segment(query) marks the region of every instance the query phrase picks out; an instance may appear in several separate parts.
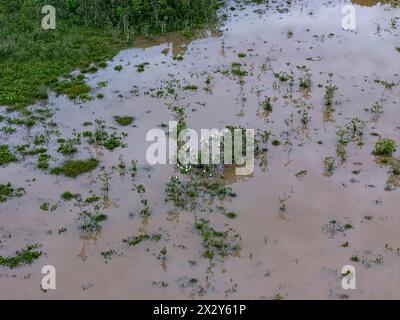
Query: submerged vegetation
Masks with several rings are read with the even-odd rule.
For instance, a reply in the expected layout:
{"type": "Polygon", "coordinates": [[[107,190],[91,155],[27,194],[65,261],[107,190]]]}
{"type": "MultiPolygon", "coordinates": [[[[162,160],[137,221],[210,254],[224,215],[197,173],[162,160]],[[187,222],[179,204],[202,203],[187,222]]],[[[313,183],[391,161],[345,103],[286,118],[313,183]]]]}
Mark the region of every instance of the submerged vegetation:
{"type": "Polygon", "coordinates": [[[24,195],[25,193],[25,189],[21,187],[15,189],[15,187],[9,182],[5,184],[1,184],[0,182],[0,203],[6,202],[9,199],[13,197],[20,197],[24,195]]]}
{"type": "Polygon", "coordinates": [[[0,145],[0,166],[5,165],[9,163],[17,161],[17,159],[15,155],[10,152],[8,145],[0,145]]]}
{"type": "Polygon", "coordinates": [[[26,246],[26,248],[16,251],[15,255],[6,257],[0,256],[0,264],[9,268],[12,269],[22,266],[31,264],[36,260],[42,255],[42,252],[37,250],[39,246],[36,244],[34,245],[30,245],[26,246]]]}
{"type": "Polygon", "coordinates": [[[74,177],[74,178],[84,173],[91,171],[96,168],[99,163],[100,162],[96,159],[92,158],[84,160],[68,160],[60,167],[56,167],[51,170],[51,174],[52,173],[57,175],[62,174],[68,177],[74,177]]]}

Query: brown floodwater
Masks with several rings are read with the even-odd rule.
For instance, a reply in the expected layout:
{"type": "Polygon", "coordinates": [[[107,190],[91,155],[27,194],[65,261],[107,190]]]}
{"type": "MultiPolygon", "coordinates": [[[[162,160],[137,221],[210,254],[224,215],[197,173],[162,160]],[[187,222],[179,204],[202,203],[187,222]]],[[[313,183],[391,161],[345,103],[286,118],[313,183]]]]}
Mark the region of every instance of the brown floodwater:
{"type": "MultiPolygon", "coordinates": [[[[82,122],[103,119],[106,125],[127,133],[125,148],[118,148],[111,152],[101,147],[80,147],[75,159],[96,156],[110,174],[108,198],[99,202],[99,211],[109,216],[97,233],[85,234],[79,229],[78,213],[83,210],[73,201],[62,201],[60,195],[67,190],[86,196],[104,193],[99,178],[100,168],[75,179],[52,175],[36,169],[36,160],[31,158],[0,168],[0,179],[25,188],[27,195],[0,203],[0,256],[7,256],[31,243],[40,243],[43,255],[31,265],[13,269],[0,266],[0,298],[87,299],[105,298],[114,299],[336,299],[346,297],[353,299],[400,299],[400,191],[395,184],[387,189],[388,168],[379,164],[372,153],[379,137],[392,138],[400,145],[400,51],[399,9],[373,1],[356,1],[357,30],[345,31],[341,28],[343,2],[293,1],[293,5],[247,5],[230,13],[218,32],[203,32],[195,39],[188,39],[177,33],[149,40],[139,40],[134,48],[123,50],[109,62],[106,68],[86,77],[89,85],[96,87],[99,82],[106,81],[107,86],[94,90],[104,94],[104,98],[77,104],[51,92],[48,103],[63,138],[85,130],[82,122]],[[226,171],[226,181],[237,195],[223,205],[238,216],[233,220],[219,213],[196,210],[178,210],[165,201],[165,184],[178,173],[173,165],[149,165],[146,160],[146,132],[174,119],[167,103],[185,105],[187,126],[197,130],[237,126],[270,132],[271,140],[280,140],[280,146],[271,145],[256,159],[254,173],[247,177],[235,177],[230,167],[226,171]],[[193,227],[194,216],[206,217],[217,230],[230,228],[240,235],[241,250],[236,255],[209,260],[202,257],[202,239],[193,227]],[[365,121],[362,147],[352,142],[346,146],[347,160],[341,163],[336,152],[337,131],[356,117],[365,121]],[[138,171],[134,184],[144,184],[151,211],[149,218],[138,215],[141,205],[129,172],[121,176],[118,167],[120,157],[129,165],[131,160],[136,159],[138,171]],[[44,292],[40,288],[42,266],[52,264],[57,270],[57,289],[44,292]],[[356,268],[357,289],[345,291],[341,286],[341,269],[349,263],[356,268]],[[156,232],[162,234],[159,242],[145,241],[135,246],[128,246],[122,239],[136,235],[156,232]],[[330,82],[337,87],[332,111],[324,106],[325,86],[330,82]],[[117,115],[135,116],[134,126],[119,127],[112,118],[117,115]],[[299,89],[299,80],[304,74],[299,66],[305,66],[313,85],[307,90],[299,89]],[[335,157],[336,167],[332,175],[323,174],[325,157],[335,157]],[[241,77],[225,73],[236,61],[248,74],[241,77]],[[178,98],[167,95],[156,97],[152,93],[174,85],[178,98]],[[271,98],[273,109],[268,115],[260,106],[266,96],[271,98]],[[273,75],[284,71],[293,77],[293,81],[281,81],[273,75]],[[332,230],[330,224],[333,219],[340,225],[351,224],[352,228],[332,230]],[[54,211],[42,211],[39,206],[44,202],[58,206],[54,211]],[[370,110],[376,101],[382,105],[381,112],[374,114],[370,110]],[[111,260],[106,260],[100,253],[115,250],[111,260]],[[157,258],[163,246],[167,249],[166,259],[157,258]],[[183,90],[183,85],[197,85],[197,91],[183,90]],[[137,72],[136,65],[147,62],[144,72],[137,72]],[[390,89],[374,80],[396,83],[390,89]],[[122,65],[122,71],[113,70],[116,65],[122,65]],[[353,256],[359,257],[359,262],[351,261],[353,256]],[[183,60],[172,58],[182,54],[183,60]]],[[[13,135],[0,134],[1,139],[12,145],[26,141],[42,129],[34,127],[29,131],[20,129],[13,135]]],[[[54,151],[52,160],[56,164],[68,158],[54,151]]]]}

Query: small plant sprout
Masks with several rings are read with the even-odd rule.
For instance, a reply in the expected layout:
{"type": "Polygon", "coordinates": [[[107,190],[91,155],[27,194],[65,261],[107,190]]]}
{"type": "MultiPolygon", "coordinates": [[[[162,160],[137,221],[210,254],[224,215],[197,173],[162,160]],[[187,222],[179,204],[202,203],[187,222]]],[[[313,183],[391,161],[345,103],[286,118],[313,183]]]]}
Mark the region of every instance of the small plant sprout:
{"type": "Polygon", "coordinates": [[[335,161],[333,157],[326,157],[324,160],[324,175],[330,177],[328,176],[332,176],[335,168],[335,161]]]}

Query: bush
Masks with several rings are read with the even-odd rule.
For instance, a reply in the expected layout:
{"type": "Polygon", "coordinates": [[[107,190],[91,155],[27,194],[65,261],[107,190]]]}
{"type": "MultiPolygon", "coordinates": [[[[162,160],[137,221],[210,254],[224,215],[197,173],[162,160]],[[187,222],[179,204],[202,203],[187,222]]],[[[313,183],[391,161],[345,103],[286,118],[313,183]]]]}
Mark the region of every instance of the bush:
{"type": "Polygon", "coordinates": [[[374,154],[380,156],[391,156],[396,149],[396,142],[392,139],[385,138],[378,141],[375,146],[374,154]]]}
{"type": "Polygon", "coordinates": [[[63,174],[68,177],[76,177],[82,174],[90,171],[96,168],[99,162],[97,159],[91,158],[90,159],[84,160],[70,160],[66,161],[62,167],[56,167],[51,170],[51,173],[56,174],[63,174]]]}

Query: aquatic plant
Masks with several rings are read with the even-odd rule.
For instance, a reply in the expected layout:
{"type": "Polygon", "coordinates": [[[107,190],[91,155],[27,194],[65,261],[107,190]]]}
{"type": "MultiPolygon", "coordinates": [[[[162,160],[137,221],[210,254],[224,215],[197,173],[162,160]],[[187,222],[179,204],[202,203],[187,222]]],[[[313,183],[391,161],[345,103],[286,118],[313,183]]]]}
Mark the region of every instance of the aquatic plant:
{"type": "Polygon", "coordinates": [[[374,154],[380,156],[391,156],[396,149],[396,142],[392,139],[386,138],[382,138],[384,139],[380,139],[375,145],[374,154]]]}
{"type": "Polygon", "coordinates": [[[12,269],[22,266],[31,264],[36,260],[42,255],[42,252],[37,250],[39,246],[36,244],[32,244],[34,245],[27,245],[26,248],[16,251],[15,255],[6,257],[0,256],[0,264],[9,268],[12,269]]]}
{"type": "Polygon", "coordinates": [[[156,242],[160,241],[161,237],[161,235],[157,233],[152,233],[154,234],[144,234],[137,236],[133,236],[122,240],[130,246],[135,246],[142,242],[147,240],[156,242]]]}
{"type": "Polygon", "coordinates": [[[114,120],[120,125],[122,126],[126,126],[131,125],[135,118],[131,116],[114,116],[114,120]]]}
{"type": "Polygon", "coordinates": [[[0,166],[13,162],[16,162],[17,160],[16,156],[10,152],[8,145],[3,145],[0,145],[0,166]]]}
{"type": "Polygon", "coordinates": [[[51,170],[51,174],[52,173],[57,175],[62,174],[68,177],[76,177],[84,173],[91,171],[96,168],[99,163],[98,159],[90,158],[89,159],[83,160],[68,160],[60,167],[56,167],[51,170]]]}

